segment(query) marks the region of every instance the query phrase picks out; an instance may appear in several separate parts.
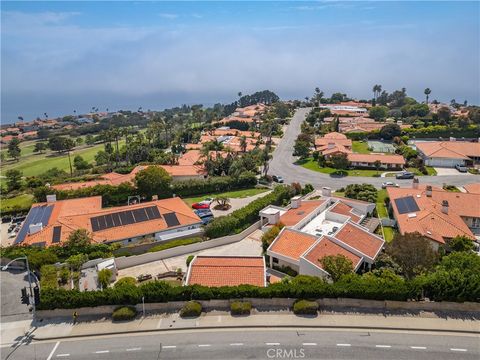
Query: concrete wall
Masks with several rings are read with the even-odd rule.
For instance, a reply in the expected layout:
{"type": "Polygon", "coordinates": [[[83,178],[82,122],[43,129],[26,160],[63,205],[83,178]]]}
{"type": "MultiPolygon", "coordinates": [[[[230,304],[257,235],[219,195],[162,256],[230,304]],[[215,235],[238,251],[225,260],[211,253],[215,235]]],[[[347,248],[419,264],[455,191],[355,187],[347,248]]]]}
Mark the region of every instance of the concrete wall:
{"type": "Polygon", "coordinates": [[[119,257],[114,260],[118,269],[122,269],[172,257],[183,255],[202,250],[229,244],[240,241],[255,231],[260,228],[261,222],[258,221],[242,232],[238,234],[196,243],[172,248],[157,252],[147,253],[141,255],[126,257],[119,257]]]}
{"type": "MultiPolygon", "coordinates": [[[[480,303],[467,302],[463,303],[447,302],[417,302],[385,301],[343,298],[322,298],[316,300],[319,304],[321,309],[328,309],[342,311],[350,311],[353,309],[375,310],[379,312],[388,311],[398,311],[415,312],[419,311],[442,312],[457,312],[480,313],[480,303]]],[[[204,311],[219,310],[229,311],[230,302],[241,300],[251,302],[253,308],[260,310],[268,310],[291,309],[296,299],[288,298],[246,298],[244,299],[218,300],[211,300],[199,301],[202,305],[204,311]]],[[[107,305],[109,306],[88,307],[73,309],[67,309],[45,310],[37,311],[37,316],[39,319],[58,318],[71,318],[76,310],[80,317],[103,317],[111,315],[117,305],[107,305]]],[[[160,303],[145,303],[145,309],[146,313],[163,312],[178,312],[186,302],[180,301],[160,303]]],[[[137,304],[136,309],[140,314],[142,311],[142,304],[137,304]]]]}

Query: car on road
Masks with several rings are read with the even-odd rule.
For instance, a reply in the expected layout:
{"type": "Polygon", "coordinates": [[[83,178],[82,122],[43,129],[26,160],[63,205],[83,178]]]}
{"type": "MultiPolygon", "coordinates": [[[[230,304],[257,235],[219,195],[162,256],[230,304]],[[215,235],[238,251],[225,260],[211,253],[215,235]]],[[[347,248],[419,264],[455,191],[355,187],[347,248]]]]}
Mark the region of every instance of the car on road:
{"type": "Polygon", "coordinates": [[[198,202],[193,204],[192,203],[192,208],[195,209],[210,209],[210,203],[198,202]]]}
{"type": "Polygon", "coordinates": [[[415,173],[407,172],[401,172],[403,173],[399,173],[396,175],[396,179],[413,179],[415,175],[413,174],[415,173]]]}
{"type": "Polygon", "coordinates": [[[456,164],[455,167],[459,172],[466,173],[468,170],[469,169],[465,166],[460,164],[456,164]]]}
{"type": "Polygon", "coordinates": [[[384,182],[381,187],[383,188],[381,189],[386,189],[388,187],[399,187],[399,184],[392,182],[384,182]]]}
{"type": "Polygon", "coordinates": [[[196,210],[193,211],[200,217],[205,216],[213,216],[213,214],[210,209],[198,209],[196,210]]]}
{"type": "Polygon", "coordinates": [[[279,183],[284,183],[284,179],[280,176],[273,175],[272,178],[273,181],[279,183]]]}

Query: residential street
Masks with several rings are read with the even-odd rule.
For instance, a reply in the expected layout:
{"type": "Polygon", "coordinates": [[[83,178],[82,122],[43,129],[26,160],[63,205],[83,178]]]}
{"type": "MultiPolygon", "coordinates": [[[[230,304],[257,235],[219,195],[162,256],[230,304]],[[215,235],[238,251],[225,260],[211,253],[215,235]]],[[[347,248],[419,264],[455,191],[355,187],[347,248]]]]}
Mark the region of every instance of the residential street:
{"type": "Polygon", "coordinates": [[[68,339],[63,341],[35,342],[20,347],[14,351],[10,348],[3,348],[1,360],[12,359],[24,360],[37,359],[116,359],[270,359],[293,358],[316,359],[393,359],[397,360],[424,359],[440,360],[461,359],[478,359],[480,355],[478,336],[470,336],[423,333],[401,332],[310,329],[279,329],[271,328],[262,330],[249,329],[177,331],[166,333],[157,333],[68,339]]]}
{"type": "MultiPolygon", "coordinates": [[[[352,176],[344,177],[336,177],[313,171],[294,164],[297,158],[293,156],[293,149],[294,143],[300,131],[300,127],[311,108],[298,108],[285,132],[284,136],[274,151],[269,170],[270,175],[278,175],[283,177],[286,183],[299,182],[302,184],[311,183],[316,189],[325,186],[337,189],[350,184],[363,183],[368,183],[379,188],[386,178],[362,177],[356,177],[352,176]]],[[[434,185],[441,186],[445,183],[452,185],[459,186],[480,181],[479,177],[469,176],[447,175],[441,176],[423,176],[419,177],[420,183],[430,184],[434,185]]],[[[399,183],[401,187],[410,187],[412,180],[400,180],[396,179],[395,182],[399,183]]]]}

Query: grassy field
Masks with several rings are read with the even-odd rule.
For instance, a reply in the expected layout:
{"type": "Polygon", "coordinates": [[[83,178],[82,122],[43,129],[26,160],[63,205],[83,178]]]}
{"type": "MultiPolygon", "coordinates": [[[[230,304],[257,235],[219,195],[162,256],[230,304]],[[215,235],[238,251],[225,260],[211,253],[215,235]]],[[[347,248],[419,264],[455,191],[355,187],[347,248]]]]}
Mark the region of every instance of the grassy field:
{"type": "Polygon", "coordinates": [[[391,227],[383,227],[384,237],[385,241],[388,243],[389,243],[393,240],[395,233],[395,229],[391,227]]]}
{"type": "MultiPolygon", "coordinates": [[[[408,167],[406,170],[413,173],[417,176],[436,176],[437,174],[436,170],[432,167],[427,166],[426,168],[427,170],[427,175],[425,175],[419,171],[419,169],[411,167],[408,167]]],[[[394,177],[397,175],[394,173],[390,173],[385,176],[387,177],[394,177]]]]}
{"type": "Polygon", "coordinates": [[[239,198],[243,198],[252,196],[269,191],[265,188],[253,188],[251,189],[239,190],[221,193],[206,194],[202,196],[197,197],[183,198],[183,199],[187,204],[192,205],[192,204],[203,200],[208,197],[214,198],[216,197],[239,198]]]}
{"type": "Polygon", "coordinates": [[[15,208],[20,209],[26,209],[30,208],[33,202],[33,195],[29,194],[23,194],[12,198],[4,199],[0,199],[0,209],[1,213],[10,211],[15,208]]]}
{"type": "Polygon", "coordinates": [[[316,161],[311,158],[306,158],[308,159],[298,161],[297,164],[301,166],[310,170],[335,176],[359,176],[372,177],[376,175],[380,175],[381,171],[377,172],[376,170],[362,169],[342,170],[338,170],[333,168],[327,167],[320,167],[316,161]]]}
{"type": "Polygon", "coordinates": [[[367,142],[357,141],[353,141],[352,144],[352,149],[354,153],[368,154],[372,152],[368,149],[368,144],[367,142]]]}
{"type": "Polygon", "coordinates": [[[388,212],[384,204],[384,201],[388,194],[386,189],[382,189],[377,192],[377,196],[376,207],[379,218],[388,218],[388,212]]]}

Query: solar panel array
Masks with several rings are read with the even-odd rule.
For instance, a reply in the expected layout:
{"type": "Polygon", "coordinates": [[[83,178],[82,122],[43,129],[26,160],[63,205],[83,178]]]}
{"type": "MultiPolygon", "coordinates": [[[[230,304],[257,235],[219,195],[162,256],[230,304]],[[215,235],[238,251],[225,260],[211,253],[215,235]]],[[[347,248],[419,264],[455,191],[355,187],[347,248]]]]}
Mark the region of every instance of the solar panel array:
{"type": "Polygon", "coordinates": [[[28,233],[30,225],[33,224],[42,223],[43,227],[47,225],[51,215],[53,209],[53,205],[42,205],[31,208],[25,220],[23,225],[16,238],[13,244],[18,244],[23,242],[28,233]]]}
{"type": "Polygon", "coordinates": [[[170,213],[168,213],[164,214],[164,218],[166,222],[168,227],[176,226],[180,225],[180,223],[176,215],[176,213],[172,212],[170,213]]]}
{"type": "Polygon", "coordinates": [[[59,243],[61,238],[61,226],[56,226],[53,228],[52,243],[59,243]]]}
{"type": "Polygon", "coordinates": [[[103,230],[115,227],[133,224],[146,221],[160,218],[161,216],[157,206],[152,206],[148,207],[131,210],[123,211],[90,218],[92,229],[94,232],[103,230]]]}
{"type": "Polygon", "coordinates": [[[420,210],[413,196],[408,196],[401,198],[395,199],[395,203],[397,207],[399,214],[411,213],[416,212],[420,210]]]}

